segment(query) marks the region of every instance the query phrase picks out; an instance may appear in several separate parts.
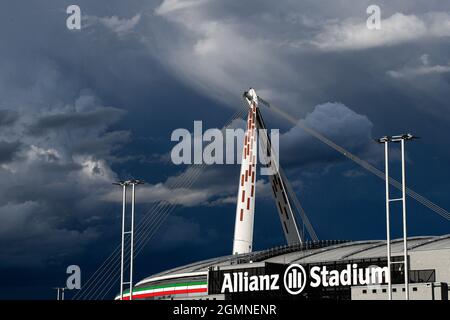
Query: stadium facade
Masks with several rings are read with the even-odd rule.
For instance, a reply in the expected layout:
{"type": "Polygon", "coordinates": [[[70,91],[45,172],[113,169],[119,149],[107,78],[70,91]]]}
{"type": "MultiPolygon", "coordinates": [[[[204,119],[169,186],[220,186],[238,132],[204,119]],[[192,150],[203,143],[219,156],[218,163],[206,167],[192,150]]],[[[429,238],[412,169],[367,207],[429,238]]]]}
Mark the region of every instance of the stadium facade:
{"type": "MultiPolygon", "coordinates": [[[[326,267],[330,270],[345,270],[347,266],[357,264],[359,268],[380,267],[386,266],[386,241],[355,241],[351,242],[329,241],[321,241],[301,245],[280,247],[246,254],[225,256],[195,263],[153,275],[137,283],[133,290],[133,299],[185,299],[245,300],[256,299],[306,300],[311,299],[355,300],[386,300],[388,296],[386,283],[373,283],[365,285],[347,285],[310,287],[307,284],[301,293],[294,295],[289,294],[281,285],[279,290],[270,290],[235,292],[221,292],[225,274],[242,273],[248,272],[248,276],[279,275],[281,279],[288,265],[298,264],[304,267],[307,271],[314,267],[326,267]]],[[[450,235],[418,237],[408,238],[409,280],[410,300],[448,300],[450,279],[450,235]]],[[[404,299],[403,264],[393,265],[392,272],[393,299],[404,299]]],[[[393,261],[402,259],[402,239],[392,241],[392,253],[393,261]]],[[[125,292],[124,299],[129,299],[129,292],[125,292]]]]}

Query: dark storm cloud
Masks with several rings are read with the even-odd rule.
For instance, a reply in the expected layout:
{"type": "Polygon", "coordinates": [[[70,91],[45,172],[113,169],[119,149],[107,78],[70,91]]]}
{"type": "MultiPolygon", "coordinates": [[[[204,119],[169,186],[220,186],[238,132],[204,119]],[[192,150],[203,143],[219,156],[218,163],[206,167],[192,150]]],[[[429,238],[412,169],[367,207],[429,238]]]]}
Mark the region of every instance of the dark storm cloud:
{"type": "Polygon", "coordinates": [[[14,124],[18,118],[18,113],[12,110],[8,110],[6,109],[4,110],[0,110],[0,130],[2,126],[3,127],[6,127],[14,124]]]}
{"type": "MultiPolygon", "coordinates": [[[[447,129],[450,82],[445,67],[449,65],[447,28],[438,28],[447,21],[450,3],[440,1],[379,1],[386,28],[381,37],[365,36],[366,7],[373,1],[246,1],[145,1],[96,1],[82,0],[77,2],[83,12],[82,31],[69,31],[65,26],[66,8],[72,1],[2,2],[0,10],[0,37],[3,45],[0,51],[0,95],[2,99],[0,114],[1,149],[0,164],[0,242],[14,244],[0,246],[0,264],[11,266],[42,266],[84,253],[95,256],[103,249],[94,245],[109,241],[115,219],[108,201],[117,201],[117,190],[111,188],[111,181],[144,170],[152,179],[157,174],[161,182],[155,181],[142,190],[147,202],[170,199],[175,196],[186,206],[221,206],[234,202],[238,167],[210,167],[191,188],[175,190],[168,188],[175,174],[146,164],[135,167],[123,159],[161,158],[168,148],[155,149],[151,143],[138,150],[126,149],[136,136],[130,129],[140,124],[143,136],[159,128],[170,131],[182,120],[190,119],[200,107],[183,103],[192,90],[234,108],[239,107],[239,94],[252,85],[260,95],[367,160],[376,162],[379,157],[368,143],[373,136],[413,129],[420,135],[435,136],[433,150],[443,161],[450,160],[450,153],[436,147],[448,138],[439,130],[447,129]],[[423,69],[422,55],[428,55],[428,69],[423,69]],[[343,104],[330,104],[334,100],[343,104]]],[[[264,110],[269,127],[282,129],[286,150],[280,160],[292,168],[321,162],[331,166],[341,161],[336,155],[264,110]]],[[[194,229],[177,238],[181,243],[198,236],[199,228],[194,220],[175,221],[169,233],[188,228],[194,229]]]]}
{"type": "Polygon", "coordinates": [[[82,139],[74,144],[73,149],[74,153],[78,154],[89,155],[95,155],[98,157],[106,157],[110,156],[112,151],[116,150],[122,147],[125,142],[131,141],[130,132],[126,131],[115,131],[113,132],[109,132],[105,134],[94,139],[82,139]]]}
{"type": "Polygon", "coordinates": [[[22,145],[19,141],[14,142],[10,142],[2,141],[0,139],[0,164],[5,163],[7,163],[13,161],[18,155],[21,149],[22,145]]]}
{"type": "MultiPolygon", "coordinates": [[[[239,105],[232,97],[249,86],[255,87],[259,95],[297,119],[303,119],[330,102],[338,101],[343,104],[342,127],[332,127],[331,119],[310,123],[317,131],[382,169],[382,150],[371,139],[384,135],[410,131],[430,137],[427,143],[433,154],[445,163],[450,161],[450,152],[441,146],[447,144],[448,136],[444,129],[448,126],[449,115],[450,83],[446,71],[448,64],[448,37],[450,33],[450,4],[442,1],[421,2],[417,1],[380,1],[382,24],[382,30],[371,31],[366,27],[367,9],[372,1],[262,1],[248,1],[245,6],[237,1],[185,1],[167,0],[155,9],[153,19],[146,21],[152,28],[153,39],[159,39],[157,48],[150,40],[148,50],[180,79],[199,92],[233,106],[239,105]],[[415,70],[424,54],[429,57],[430,68],[415,70]],[[391,75],[407,74],[415,77],[395,77],[391,75]]],[[[284,149],[281,160],[293,166],[316,164],[316,171],[348,160],[289,125],[265,108],[266,122],[272,128],[280,128],[291,133],[290,148],[284,149]]],[[[345,171],[345,177],[358,177],[345,171]]],[[[332,108],[325,109],[332,114],[332,108]]],[[[439,200],[446,203],[445,197],[439,200]]],[[[441,193],[437,187],[434,192],[441,193]]]]}
{"type": "MultiPolygon", "coordinates": [[[[125,87],[116,79],[125,79],[133,87],[133,81],[141,82],[142,76],[133,77],[126,66],[116,75],[117,66],[149,60],[138,53],[139,45],[127,46],[119,36],[131,31],[134,25],[128,23],[128,14],[122,19],[102,20],[105,26],[99,29],[100,22],[87,28],[85,33],[70,32],[65,26],[66,6],[63,2],[43,1],[39,3],[20,4],[13,2],[0,9],[0,35],[3,43],[9,43],[0,50],[0,93],[3,105],[10,109],[0,111],[0,130],[2,137],[0,144],[0,216],[1,220],[0,243],[14,243],[13,247],[0,246],[0,266],[44,266],[49,262],[83,253],[83,247],[96,238],[102,228],[114,219],[114,215],[103,215],[109,205],[101,201],[102,194],[109,192],[117,174],[112,170],[110,161],[121,158],[116,153],[132,136],[128,130],[115,130],[110,127],[125,117],[124,101],[117,102],[112,96],[128,96],[125,87]],[[93,217],[102,222],[91,224],[93,217]]],[[[85,1],[83,10],[89,7],[85,1]]]]}
{"type": "MultiPolygon", "coordinates": [[[[191,181],[196,172],[196,167],[189,167],[180,174],[169,178],[162,184],[144,186],[141,192],[145,201],[152,202],[163,200],[189,207],[194,206],[221,206],[235,202],[235,195],[237,191],[236,179],[238,175],[239,165],[213,165],[204,167],[197,179],[191,182],[190,188],[170,187],[179,185],[179,181],[187,180],[191,181]]],[[[336,142],[345,148],[354,152],[376,164],[381,162],[383,153],[372,134],[373,124],[366,116],[358,114],[346,106],[340,103],[327,103],[318,106],[304,118],[298,121],[311,128],[318,131],[327,136],[332,136],[336,142]]],[[[322,144],[298,127],[295,126],[286,132],[281,134],[279,140],[280,147],[279,151],[281,166],[292,173],[299,172],[323,171],[331,166],[347,162],[344,157],[330,148],[322,144]]],[[[258,199],[271,199],[270,188],[267,183],[267,177],[258,175],[257,187],[258,199]]],[[[234,153],[241,154],[242,144],[235,146],[234,153]]],[[[239,120],[234,127],[242,127],[243,120],[239,120]]],[[[118,198],[111,194],[108,199],[118,201],[118,198]]],[[[358,175],[345,174],[346,178],[358,175]]],[[[292,180],[296,180],[297,175],[291,175],[292,180]]],[[[390,155],[395,158],[396,153],[390,155]]]]}
{"type": "Polygon", "coordinates": [[[63,130],[76,129],[81,129],[89,127],[102,126],[107,126],[115,122],[123,116],[125,110],[109,107],[105,107],[97,110],[87,111],[82,113],[76,112],[69,112],[51,115],[47,115],[40,118],[34,123],[29,128],[30,133],[40,135],[44,133],[48,130],[63,129],[63,130]]]}
{"type": "MultiPolygon", "coordinates": [[[[382,159],[382,153],[378,145],[376,144],[372,135],[373,124],[366,116],[358,114],[343,104],[337,103],[327,103],[318,106],[310,113],[304,119],[300,120],[303,124],[312,129],[317,131],[326,136],[333,137],[333,140],[341,146],[359,155],[363,158],[376,162],[382,159]]],[[[287,167],[304,169],[311,165],[320,167],[326,165],[330,165],[347,161],[341,155],[310,136],[300,128],[295,126],[281,136],[280,141],[280,152],[283,156],[282,161],[287,167]]]]}
{"type": "MultiPolygon", "coordinates": [[[[219,99],[226,99],[250,85],[255,87],[260,95],[273,102],[298,118],[302,117],[317,105],[331,101],[339,101],[370,117],[376,128],[383,129],[398,123],[397,116],[384,117],[394,109],[414,108],[418,112],[429,117],[448,114],[448,101],[449,83],[437,74],[434,80],[425,82],[418,80],[404,84],[389,78],[386,71],[401,69],[407,61],[416,60],[424,54],[443,65],[448,64],[446,52],[450,17],[450,4],[436,1],[426,5],[417,2],[391,1],[379,1],[382,15],[382,29],[374,32],[368,30],[365,23],[367,18],[366,10],[371,1],[332,1],[283,1],[279,6],[269,1],[248,2],[244,9],[234,1],[221,2],[197,1],[164,1],[155,11],[156,16],[165,20],[174,29],[175,39],[163,37],[156,53],[181,78],[206,94],[219,99]],[[422,106],[418,101],[433,98],[433,108],[422,106]],[[395,92],[395,104],[392,96],[381,92],[395,92]]],[[[400,126],[419,126],[417,119],[407,118],[400,126]]]]}

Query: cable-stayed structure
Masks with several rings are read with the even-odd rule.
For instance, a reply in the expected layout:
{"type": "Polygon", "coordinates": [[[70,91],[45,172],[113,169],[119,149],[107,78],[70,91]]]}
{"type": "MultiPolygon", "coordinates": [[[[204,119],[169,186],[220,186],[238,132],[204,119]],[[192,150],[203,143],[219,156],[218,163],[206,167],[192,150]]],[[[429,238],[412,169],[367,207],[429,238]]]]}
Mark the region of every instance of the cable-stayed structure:
{"type": "MultiPolygon", "coordinates": [[[[248,116],[242,156],[236,207],[235,226],[232,255],[236,257],[237,261],[246,261],[245,256],[252,254],[253,236],[253,221],[255,213],[256,173],[258,147],[265,151],[264,155],[267,166],[273,169],[274,174],[268,176],[273,195],[288,248],[307,248],[311,245],[318,246],[329,242],[319,241],[319,237],[301,204],[275,155],[277,151],[273,149],[271,140],[267,134],[267,128],[264,122],[258,103],[266,104],[273,110],[306,132],[380,178],[385,179],[384,172],[358,157],[315,130],[300,122],[280,109],[272,106],[267,102],[256,95],[255,90],[251,89],[244,93],[243,101],[246,107],[235,112],[223,127],[223,131],[236,119],[241,118],[246,112],[248,116]],[[257,140],[257,130],[264,130],[259,136],[259,144],[257,140]],[[305,237],[308,232],[309,240],[305,237]]],[[[106,299],[117,283],[119,272],[120,245],[104,261],[73,299],[106,299]]],[[[134,251],[136,257],[143,251],[147,244],[155,235],[164,222],[180,203],[176,200],[170,201],[164,200],[154,204],[140,219],[136,228],[136,235],[134,251]]],[[[207,165],[203,163],[198,165],[191,165],[179,176],[166,182],[166,186],[171,190],[192,188],[198,180],[207,165]]],[[[448,220],[450,220],[450,213],[407,187],[407,194],[411,197],[448,220]]],[[[402,184],[389,176],[389,183],[396,188],[401,189],[402,184]]],[[[125,262],[130,261],[130,254],[125,254],[125,262]]],[[[130,298],[131,293],[129,292],[123,296],[130,298]]],[[[204,290],[203,286],[194,290],[204,290]]],[[[141,285],[140,281],[137,286],[141,285]]]]}
{"type": "MultiPolygon", "coordinates": [[[[307,126],[301,121],[299,121],[282,110],[265,101],[265,102],[272,110],[317,139],[351,160],[360,166],[381,179],[385,180],[385,176],[384,172],[375,167],[366,161],[360,158],[315,130],[307,126]]],[[[441,207],[407,187],[406,191],[407,195],[439,215],[448,220],[450,220],[450,212],[441,207]]],[[[393,178],[389,176],[389,183],[400,191],[401,189],[401,183],[393,178]]]]}
{"type": "MultiPolygon", "coordinates": [[[[112,287],[119,271],[117,262],[120,256],[120,246],[119,244],[87,281],[83,288],[74,295],[73,299],[98,299],[106,296],[112,287]]],[[[136,242],[135,257],[139,254],[148,242],[154,235],[165,220],[179,203],[173,202],[161,201],[154,205],[145,213],[143,218],[138,223],[136,230],[136,242]]],[[[167,184],[168,189],[190,188],[197,180],[206,165],[203,164],[199,165],[192,165],[180,176],[167,184]]],[[[240,118],[246,113],[246,109],[240,109],[233,114],[223,127],[223,131],[235,120],[240,118]]],[[[129,261],[129,254],[124,258],[129,261]]]]}
{"type": "MultiPolygon", "coordinates": [[[[402,263],[402,267],[387,268],[389,286],[393,299],[406,296],[414,299],[426,297],[433,299],[447,297],[439,292],[450,280],[440,270],[448,266],[448,260],[442,261],[443,254],[435,254],[436,265],[423,264],[425,258],[437,250],[450,251],[450,235],[435,237],[408,237],[404,226],[403,239],[358,241],[332,240],[320,240],[311,222],[300,203],[277,157],[276,136],[269,136],[258,103],[268,104],[257,96],[255,90],[251,89],[243,94],[247,107],[247,119],[237,191],[233,249],[230,255],[199,261],[154,274],[136,283],[132,290],[116,296],[115,300],[147,299],[151,300],[194,299],[242,300],[253,299],[281,299],[308,300],[321,298],[341,300],[364,299],[370,279],[361,280],[361,276],[388,263],[402,263]],[[263,169],[271,169],[266,172],[285,238],[285,245],[258,251],[253,251],[253,234],[255,214],[255,202],[258,192],[256,188],[256,173],[259,166],[263,169]],[[306,272],[312,272],[320,267],[323,277],[314,277],[329,282],[323,286],[304,286],[308,278],[306,272]],[[282,289],[265,287],[265,280],[274,277],[284,280],[282,289]],[[353,276],[345,278],[355,283],[338,283],[344,279],[339,273],[344,271],[353,276]],[[394,260],[387,260],[384,248],[388,248],[394,260]],[[262,158],[260,162],[256,161],[256,155],[262,158]],[[331,274],[326,268],[334,268],[331,274]],[[397,279],[409,279],[403,283],[397,279]],[[336,275],[334,284],[330,279],[336,275]],[[402,291],[408,294],[395,294],[402,291]]],[[[349,152],[318,132],[300,123],[301,128],[321,141],[381,178],[383,172],[349,152]]],[[[105,298],[114,286],[117,273],[105,279],[99,290],[92,295],[97,298],[105,298]]],[[[166,211],[162,211],[153,223],[143,230],[150,239],[165,219],[166,211]]],[[[404,181],[403,186],[389,176],[386,171],[387,183],[403,189],[402,200],[406,194],[404,181]]],[[[437,205],[409,190],[412,196],[435,210],[437,205]]],[[[381,295],[387,295],[384,282],[377,282],[381,295]]],[[[204,169],[201,165],[192,168],[191,173],[204,169]]],[[[270,235],[277,230],[276,226],[270,226],[270,235]]],[[[146,240],[138,248],[139,253],[144,249],[146,240]]],[[[407,217],[403,199],[403,206],[403,220],[407,217]]],[[[287,117],[297,126],[297,121],[292,117],[287,117]]],[[[371,289],[371,296],[375,296],[377,289],[371,289]]]]}

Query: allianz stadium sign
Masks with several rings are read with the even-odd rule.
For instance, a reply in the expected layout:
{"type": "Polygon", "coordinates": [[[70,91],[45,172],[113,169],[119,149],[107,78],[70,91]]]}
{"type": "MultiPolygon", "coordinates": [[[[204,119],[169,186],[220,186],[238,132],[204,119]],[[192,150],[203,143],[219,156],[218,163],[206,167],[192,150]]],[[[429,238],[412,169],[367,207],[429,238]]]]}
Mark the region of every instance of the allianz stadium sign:
{"type": "Polygon", "coordinates": [[[372,266],[361,268],[355,263],[351,264],[347,264],[345,268],[338,270],[330,269],[326,266],[311,266],[308,273],[303,266],[296,264],[289,265],[283,273],[278,273],[259,275],[250,275],[249,271],[231,272],[224,272],[221,288],[221,293],[225,294],[230,293],[235,293],[284,290],[293,295],[299,294],[308,286],[312,288],[325,287],[354,286],[366,285],[369,286],[387,283],[388,279],[388,268],[384,267],[372,266]]]}

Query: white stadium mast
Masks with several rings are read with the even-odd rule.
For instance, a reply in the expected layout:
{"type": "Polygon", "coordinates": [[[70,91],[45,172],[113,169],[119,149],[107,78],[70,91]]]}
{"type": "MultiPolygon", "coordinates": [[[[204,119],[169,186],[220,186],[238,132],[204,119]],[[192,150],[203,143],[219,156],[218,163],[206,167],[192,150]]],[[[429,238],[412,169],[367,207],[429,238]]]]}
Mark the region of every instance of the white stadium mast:
{"type": "Polygon", "coordinates": [[[255,204],[255,192],[257,156],[257,129],[259,129],[260,139],[259,138],[260,146],[267,151],[259,154],[269,158],[264,162],[272,168],[269,178],[285,237],[288,245],[292,245],[299,244],[304,242],[304,234],[299,231],[294,213],[293,207],[290,203],[294,203],[295,209],[301,214],[301,219],[312,239],[317,241],[317,236],[296,197],[279,164],[274,156],[274,151],[258,106],[258,99],[265,103],[262,99],[258,97],[254,89],[250,88],[248,92],[244,92],[244,97],[249,106],[246,133],[245,132],[238,191],[233,248],[233,254],[244,254],[252,251],[255,204]]]}
{"type": "Polygon", "coordinates": [[[257,136],[255,123],[256,115],[256,111],[258,107],[258,98],[254,90],[250,89],[245,97],[249,105],[246,133],[245,132],[240,174],[236,213],[233,249],[233,254],[237,254],[248,253],[252,251],[255,199],[256,166],[257,146],[257,136]]]}

